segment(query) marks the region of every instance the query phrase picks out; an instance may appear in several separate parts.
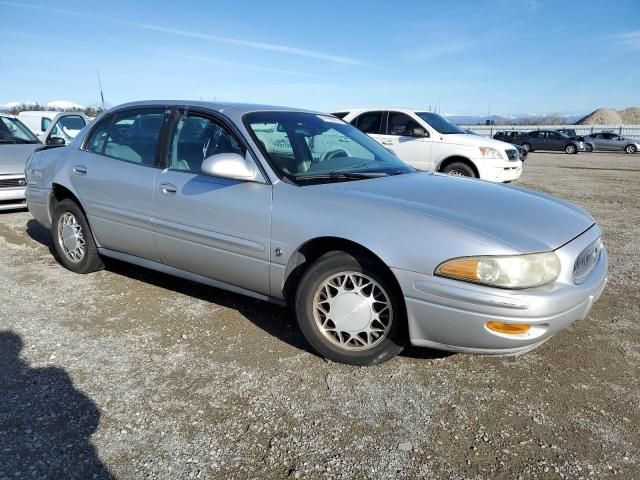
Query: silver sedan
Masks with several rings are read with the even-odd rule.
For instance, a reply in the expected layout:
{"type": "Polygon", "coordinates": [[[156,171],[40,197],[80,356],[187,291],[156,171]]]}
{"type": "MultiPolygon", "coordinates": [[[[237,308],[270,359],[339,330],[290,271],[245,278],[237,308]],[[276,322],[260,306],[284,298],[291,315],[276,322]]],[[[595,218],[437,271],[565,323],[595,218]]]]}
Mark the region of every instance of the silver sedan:
{"type": "Polygon", "coordinates": [[[399,353],[408,344],[448,350],[501,355],[521,353],[537,347],[562,328],[585,317],[604,288],[607,277],[607,254],[602,242],[602,232],[591,216],[579,207],[544,194],[516,187],[415,171],[369,137],[334,116],[279,107],[164,101],[131,103],[106,112],[68,146],[34,153],[27,164],[27,202],[33,217],[51,229],[59,262],[74,272],[87,273],[103,268],[102,257],[110,257],[264,300],[293,306],[304,337],[320,354],[335,361],[361,365],[380,363],[399,353]]]}

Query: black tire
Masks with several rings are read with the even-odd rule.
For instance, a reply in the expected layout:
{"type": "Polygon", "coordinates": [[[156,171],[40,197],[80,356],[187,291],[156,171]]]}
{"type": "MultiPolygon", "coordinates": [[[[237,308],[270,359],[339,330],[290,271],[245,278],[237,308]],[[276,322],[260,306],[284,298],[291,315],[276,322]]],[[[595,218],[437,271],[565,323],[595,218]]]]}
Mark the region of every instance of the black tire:
{"type": "Polygon", "coordinates": [[[475,173],[471,167],[467,164],[463,162],[452,162],[443,168],[440,172],[450,175],[454,175],[475,178],[477,177],[475,173]]]}
{"type": "MultiPolygon", "coordinates": [[[[60,263],[66,268],[76,273],[84,274],[93,272],[103,269],[104,265],[101,258],[98,253],[91,229],[81,208],[73,201],[69,199],[64,199],[56,204],[54,210],[52,218],[52,232],[54,248],[60,263]],[[71,218],[67,215],[71,215],[76,221],[78,227],[68,227],[81,233],[84,244],[83,254],[74,260],[65,246],[60,233],[60,225],[71,218]]],[[[79,243],[76,236],[76,244],[79,243]]]]}
{"type": "MultiPolygon", "coordinates": [[[[295,310],[300,329],[311,346],[324,357],[335,362],[364,366],[377,364],[391,359],[402,351],[408,340],[406,312],[403,295],[390,273],[376,261],[363,255],[337,251],[333,251],[325,254],[315,261],[304,274],[298,286],[295,299],[295,310]],[[333,325],[334,331],[323,333],[318,322],[326,321],[327,317],[322,318],[322,313],[314,305],[314,298],[321,298],[323,285],[333,277],[340,280],[340,273],[360,273],[376,282],[383,292],[390,306],[386,320],[388,326],[386,333],[379,335],[371,345],[366,348],[353,344],[349,348],[349,342],[355,342],[355,336],[351,335],[341,348],[338,344],[338,336],[344,341],[343,331],[339,331],[336,324],[330,322],[326,325],[333,325]]],[[[341,285],[349,293],[347,281],[341,285]]],[[[369,320],[369,328],[375,324],[375,320],[369,320]]],[[[373,286],[370,295],[374,294],[373,286]]]]}
{"type": "Polygon", "coordinates": [[[625,147],[624,151],[629,154],[636,153],[637,149],[635,145],[631,144],[630,144],[625,147]]]}
{"type": "Polygon", "coordinates": [[[588,152],[593,152],[593,145],[588,143],[586,144],[585,145],[585,151],[588,152]]]}
{"type": "Polygon", "coordinates": [[[564,148],[564,152],[567,154],[577,154],[577,148],[575,144],[569,143],[564,148]]]}
{"type": "Polygon", "coordinates": [[[527,142],[526,142],[522,144],[522,147],[528,152],[526,153],[532,152],[534,151],[531,144],[527,142]]]}

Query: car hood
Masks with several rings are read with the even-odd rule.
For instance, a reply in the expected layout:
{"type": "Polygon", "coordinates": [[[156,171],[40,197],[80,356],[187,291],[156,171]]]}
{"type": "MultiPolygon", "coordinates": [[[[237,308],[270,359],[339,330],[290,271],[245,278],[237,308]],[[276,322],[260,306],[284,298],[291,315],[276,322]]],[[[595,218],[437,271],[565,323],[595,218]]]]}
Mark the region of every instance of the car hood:
{"type": "Polygon", "coordinates": [[[37,148],[43,144],[6,144],[0,145],[0,174],[15,174],[24,172],[26,162],[31,153],[37,148]]]}
{"type": "Polygon", "coordinates": [[[448,143],[452,143],[460,145],[490,147],[500,149],[513,149],[513,146],[509,143],[478,135],[462,134],[448,134],[444,136],[448,143]]]}
{"type": "Polygon", "coordinates": [[[555,250],[590,228],[594,223],[593,218],[581,208],[552,196],[518,187],[504,185],[472,179],[422,172],[381,178],[321,185],[335,193],[379,205],[413,212],[419,216],[431,217],[472,230],[493,238],[521,252],[528,253],[555,250]]]}

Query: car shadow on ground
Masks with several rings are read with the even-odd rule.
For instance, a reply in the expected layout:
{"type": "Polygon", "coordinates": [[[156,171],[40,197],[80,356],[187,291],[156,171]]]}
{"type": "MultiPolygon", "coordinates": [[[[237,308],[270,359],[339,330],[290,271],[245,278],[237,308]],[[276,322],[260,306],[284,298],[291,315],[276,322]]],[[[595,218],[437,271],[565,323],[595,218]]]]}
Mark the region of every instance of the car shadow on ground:
{"type": "Polygon", "coordinates": [[[113,479],[113,476],[99,458],[90,440],[99,425],[100,412],[96,404],[87,396],[75,388],[70,377],[64,369],[56,367],[33,368],[19,357],[24,344],[20,336],[10,331],[0,331],[0,444],[2,448],[0,455],[0,478],[77,479],[113,479]]]}
{"type": "MultiPolygon", "coordinates": [[[[236,310],[255,325],[270,335],[298,349],[319,357],[306,341],[298,327],[294,312],[290,308],[284,307],[194,282],[189,281],[117,260],[105,258],[105,266],[110,272],[150,284],[204,301],[228,308],[236,310]]],[[[50,232],[32,219],[27,222],[27,233],[34,240],[46,246],[55,258],[55,253],[50,232]]],[[[419,359],[430,359],[443,358],[451,355],[451,353],[425,348],[419,348],[408,346],[400,355],[404,357],[419,359]]]]}

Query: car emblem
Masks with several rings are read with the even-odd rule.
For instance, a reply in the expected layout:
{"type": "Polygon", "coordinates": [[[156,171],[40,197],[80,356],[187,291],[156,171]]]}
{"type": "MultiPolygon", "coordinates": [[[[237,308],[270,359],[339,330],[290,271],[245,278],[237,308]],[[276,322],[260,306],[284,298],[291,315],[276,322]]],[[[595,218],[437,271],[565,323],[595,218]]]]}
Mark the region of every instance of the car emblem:
{"type": "Polygon", "coordinates": [[[19,178],[18,183],[21,186],[25,186],[26,184],[26,180],[24,179],[20,179],[19,178]]]}

